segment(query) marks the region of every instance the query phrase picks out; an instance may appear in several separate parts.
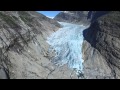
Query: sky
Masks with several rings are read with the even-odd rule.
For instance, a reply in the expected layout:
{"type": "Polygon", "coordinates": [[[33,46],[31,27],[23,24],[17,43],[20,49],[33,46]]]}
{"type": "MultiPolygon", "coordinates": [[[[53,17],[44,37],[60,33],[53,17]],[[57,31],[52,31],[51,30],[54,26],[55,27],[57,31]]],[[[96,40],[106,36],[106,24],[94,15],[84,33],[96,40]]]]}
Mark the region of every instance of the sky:
{"type": "Polygon", "coordinates": [[[54,18],[60,11],[36,11],[40,13],[41,13],[50,18],[54,18]]]}

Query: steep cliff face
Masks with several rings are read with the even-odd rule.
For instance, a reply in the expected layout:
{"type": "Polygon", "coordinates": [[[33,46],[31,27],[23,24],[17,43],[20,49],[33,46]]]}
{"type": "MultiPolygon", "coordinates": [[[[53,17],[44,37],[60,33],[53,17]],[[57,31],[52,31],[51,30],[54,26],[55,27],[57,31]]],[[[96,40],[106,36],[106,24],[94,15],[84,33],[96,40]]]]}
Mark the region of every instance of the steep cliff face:
{"type": "Polygon", "coordinates": [[[120,78],[120,44],[120,12],[116,11],[112,11],[100,17],[92,23],[90,27],[83,32],[84,37],[83,50],[83,57],[85,61],[84,64],[84,74],[86,78],[120,78]]]}
{"type": "Polygon", "coordinates": [[[88,17],[86,18],[90,19],[91,24],[92,23],[98,18],[110,12],[111,11],[89,11],[88,13],[88,17]]]}
{"type": "Polygon", "coordinates": [[[56,15],[54,19],[62,22],[74,23],[79,24],[83,24],[88,25],[90,20],[86,17],[88,17],[88,12],[90,11],[64,11],[62,12],[61,12],[57,15],[56,15]]]}
{"type": "Polygon", "coordinates": [[[59,78],[74,78],[70,75],[73,75],[73,72],[69,70],[66,66],[59,68],[51,63],[50,58],[52,58],[53,55],[54,57],[54,52],[49,52],[49,46],[46,41],[47,37],[60,28],[60,24],[59,24],[54,20],[50,19],[43,15],[33,11],[0,11],[0,78],[7,78],[16,79],[20,78],[24,79],[35,78],[59,78]]]}

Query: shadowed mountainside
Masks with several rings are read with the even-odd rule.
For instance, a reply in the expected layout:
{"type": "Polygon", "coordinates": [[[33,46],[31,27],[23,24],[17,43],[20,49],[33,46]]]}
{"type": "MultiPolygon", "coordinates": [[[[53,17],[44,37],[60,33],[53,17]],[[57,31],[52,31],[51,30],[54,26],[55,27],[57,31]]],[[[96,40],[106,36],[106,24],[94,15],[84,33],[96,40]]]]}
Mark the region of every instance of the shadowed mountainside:
{"type": "Polygon", "coordinates": [[[84,66],[85,64],[85,76],[88,78],[120,78],[120,46],[120,12],[118,11],[112,11],[100,17],[92,23],[90,27],[83,32],[84,37],[83,50],[83,56],[85,61],[84,66]],[[88,74],[89,72],[89,76],[88,74]],[[94,73],[91,73],[92,72],[94,73]]]}

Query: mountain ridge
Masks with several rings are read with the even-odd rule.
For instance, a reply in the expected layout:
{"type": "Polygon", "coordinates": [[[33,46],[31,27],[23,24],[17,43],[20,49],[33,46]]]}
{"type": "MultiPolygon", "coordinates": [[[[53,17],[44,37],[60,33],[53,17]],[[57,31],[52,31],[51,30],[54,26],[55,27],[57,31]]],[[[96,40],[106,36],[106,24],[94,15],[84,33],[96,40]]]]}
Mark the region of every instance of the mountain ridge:
{"type": "MultiPolygon", "coordinates": [[[[60,13],[53,19],[48,18],[42,14],[32,11],[0,11],[0,79],[35,79],[56,79],[60,78],[76,79],[80,78],[87,79],[119,79],[120,77],[120,47],[119,49],[120,43],[120,12],[118,11],[63,11],[60,13]],[[50,47],[50,45],[46,42],[47,38],[61,28],[62,29],[64,25],[62,27],[57,21],[67,22],[79,25],[83,24],[84,26],[88,26],[89,24],[89,27],[83,31],[83,35],[82,52],[82,59],[84,60],[83,67],[83,71],[84,73],[79,77],[74,73],[77,73],[73,71],[67,67],[67,65],[60,67],[57,66],[52,63],[52,58],[55,58],[55,51],[49,51],[50,47]]],[[[51,42],[55,48],[58,43],[51,42]]],[[[60,45],[58,45],[58,52],[59,50],[59,46],[63,44],[64,43],[60,43],[60,45]]],[[[72,41],[69,46],[74,45],[72,41]]],[[[59,61],[60,56],[58,56],[57,61],[59,61]]],[[[57,40],[59,41],[59,38],[54,38],[57,40]]],[[[73,26],[72,25],[71,32],[74,32],[72,31],[73,26]]],[[[63,33],[67,36],[68,33],[63,33]]],[[[66,57],[69,53],[66,52],[66,57]]],[[[64,56],[63,57],[65,56],[61,52],[60,54],[64,56]]],[[[72,47],[73,52],[75,52],[78,50],[74,51],[72,47]]],[[[70,56],[69,58],[74,58],[70,56]]],[[[75,32],[77,35],[78,33],[75,32]]],[[[78,29],[77,32],[79,31],[78,29]]]]}
{"type": "Polygon", "coordinates": [[[88,25],[89,24],[89,20],[87,20],[87,15],[88,11],[67,11],[67,14],[66,11],[62,11],[64,12],[61,12],[53,18],[55,19],[55,20],[63,22],[75,23],[75,24],[79,23],[80,24],[81,23],[86,25],[87,24],[88,25]]]}

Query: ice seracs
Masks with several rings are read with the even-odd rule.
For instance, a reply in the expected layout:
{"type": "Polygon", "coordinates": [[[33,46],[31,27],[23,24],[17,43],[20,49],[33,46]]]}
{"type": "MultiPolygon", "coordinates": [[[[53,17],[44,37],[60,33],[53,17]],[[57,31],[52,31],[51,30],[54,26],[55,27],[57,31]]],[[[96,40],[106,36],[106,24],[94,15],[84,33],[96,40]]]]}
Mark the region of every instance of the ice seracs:
{"type": "Polygon", "coordinates": [[[79,71],[82,72],[83,68],[83,67],[82,63],[83,65],[82,52],[81,54],[82,50],[83,35],[83,31],[86,27],[82,25],[79,25],[62,22],[58,22],[64,27],[61,28],[50,36],[49,38],[48,36],[47,43],[51,46],[50,49],[54,49],[56,53],[56,55],[53,59],[52,61],[57,65],[61,66],[65,64],[67,64],[70,68],[75,69],[76,69],[78,73],[79,71]]]}

